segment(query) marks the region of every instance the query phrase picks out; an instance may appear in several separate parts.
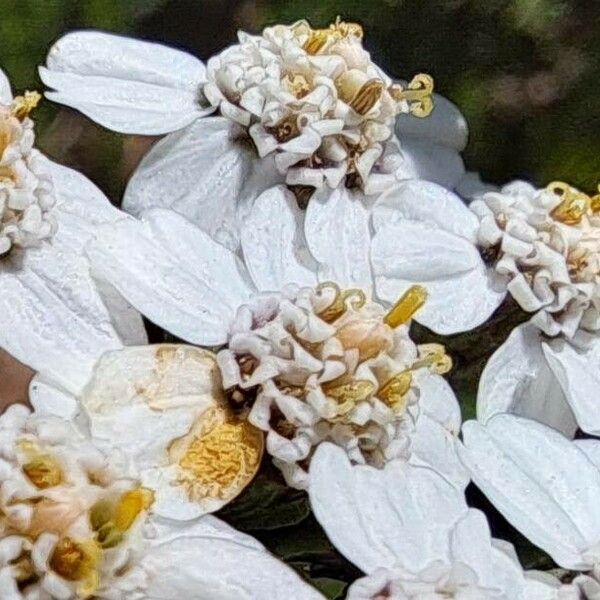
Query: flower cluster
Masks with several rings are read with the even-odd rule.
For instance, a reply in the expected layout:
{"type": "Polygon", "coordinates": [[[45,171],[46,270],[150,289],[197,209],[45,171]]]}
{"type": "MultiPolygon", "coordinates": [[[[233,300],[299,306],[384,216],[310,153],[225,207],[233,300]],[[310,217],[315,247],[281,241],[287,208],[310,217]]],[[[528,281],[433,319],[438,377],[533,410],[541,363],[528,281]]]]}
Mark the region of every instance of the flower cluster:
{"type": "Polygon", "coordinates": [[[0,570],[1,591],[15,597],[85,598],[111,588],[114,579],[127,570],[146,513],[153,501],[153,495],[127,476],[120,465],[118,456],[106,456],[71,423],[55,417],[40,417],[21,406],[12,406],[0,418],[0,570]]]}
{"type": "Polygon", "coordinates": [[[327,29],[315,30],[304,20],[289,26],[279,25],[265,29],[259,37],[240,32],[239,43],[207,61],[208,82],[203,86],[204,96],[226,117],[248,128],[260,156],[274,153],[275,163],[289,185],[321,187],[324,183],[333,189],[350,178],[369,192],[380,190],[394,179],[394,173],[402,159],[400,154],[385,152],[385,142],[393,137],[395,117],[405,112],[425,118],[432,110],[433,80],[425,74],[418,75],[405,87],[393,81],[375,65],[362,45],[363,31],[360,25],[338,21],[327,29]]]}
{"type": "Polygon", "coordinates": [[[248,421],[267,433],[267,449],[291,486],[303,488],[308,486],[308,466],[315,447],[325,440],[330,440],[343,448],[354,463],[382,466],[390,460],[409,457],[411,438],[418,415],[419,386],[413,374],[422,369],[442,374],[450,369],[451,363],[443,348],[433,344],[418,346],[410,339],[406,323],[426,299],[423,288],[412,288],[389,313],[378,303],[367,300],[363,291],[356,289],[341,290],[334,283],[323,283],[315,289],[292,286],[284,290],[280,298],[270,298],[239,308],[226,349],[219,352],[217,358],[229,399],[241,409],[249,408],[248,421]]]}
{"type": "Polygon", "coordinates": [[[120,212],[90,182],[36,152],[29,113],[39,99],[33,92],[13,99],[8,81],[0,72],[0,256],[29,247],[0,272],[0,346],[37,372],[28,391],[31,409],[13,404],[0,417],[0,598],[12,600],[138,600],[200,597],[317,600],[320,593],[251,538],[209,514],[238,499],[222,516],[247,520],[258,497],[264,529],[299,523],[313,527],[304,510],[286,510],[288,498],[308,503],[331,544],[364,575],[346,588],[349,600],[598,600],[600,596],[600,200],[557,181],[542,189],[517,181],[498,190],[467,174],[459,154],[466,142],[466,125],[455,107],[441,97],[433,114],[432,79],[420,74],[406,86],[392,81],[363,49],[361,26],[339,20],[326,29],[313,29],[306,21],[269,27],[257,36],[239,33],[239,42],[204,63],[178,50],[93,31],[74,32],[57,41],[40,73],[53,98],[120,132],[168,136],[153,147],[133,177],[120,212]],[[477,495],[464,494],[470,481],[478,487],[510,524],[570,574],[566,577],[524,569],[511,542],[494,538],[477,495]],[[513,297],[507,338],[493,354],[480,332],[451,340],[458,368],[445,380],[453,364],[439,336],[458,334],[505,319],[508,295],[513,297]],[[448,382],[469,383],[483,356],[489,359],[478,382],[476,416],[463,424],[460,404],[448,382]],[[149,344],[142,316],[183,342],[149,344]],[[274,502],[286,507],[273,520],[267,513],[274,502]],[[271,461],[281,474],[261,467],[271,461]]]}
{"type": "Polygon", "coordinates": [[[41,241],[49,238],[53,233],[55,225],[48,213],[54,205],[55,201],[52,191],[52,183],[38,165],[39,159],[37,151],[33,149],[34,140],[33,121],[27,117],[29,113],[37,104],[41,95],[34,92],[27,92],[24,96],[15,98],[10,105],[0,104],[0,256],[8,255],[13,247],[25,247],[38,245],[41,241]]]}
{"type": "Polygon", "coordinates": [[[560,333],[572,338],[579,328],[592,332],[600,330],[600,201],[598,197],[591,198],[566,184],[555,182],[540,190],[521,181],[505,186],[500,192],[488,192],[469,206],[481,219],[478,239],[484,251],[492,257],[497,272],[509,277],[508,290],[523,309],[534,313],[533,322],[549,335],[554,336],[560,333]]]}

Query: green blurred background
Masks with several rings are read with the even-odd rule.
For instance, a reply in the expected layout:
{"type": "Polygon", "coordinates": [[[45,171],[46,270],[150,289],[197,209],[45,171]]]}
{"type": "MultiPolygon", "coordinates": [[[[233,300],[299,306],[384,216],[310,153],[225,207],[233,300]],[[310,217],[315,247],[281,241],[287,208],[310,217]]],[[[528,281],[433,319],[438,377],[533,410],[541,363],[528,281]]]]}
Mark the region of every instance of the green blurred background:
{"type": "MultiPolygon", "coordinates": [[[[257,31],[269,24],[307,18],[316,26],[324,26],[338,16],[363,23],[366,34],[365,43],[376,60],[393,76],[406,77],[423,70],[433,74],[438,90],[459,105],[469,121],[471,134],[466,156],[468,167],[481,172],[485,179],[498,183],[522,176],[541,185],[553,179],[567,180],[589,192],[595,190],[600,170],[600,113],[597,109],[600,89],[600,2],[586,0],[292,0],[0,0],[0,65],[8,72],[16,91],[41,87],[35,67],[43,62],[49,45],[61,34],[78,27],[99,28],[160,41],[186,49],[204,59],[234,41],[237,28],[257,31]]],[[[148,141],[114,135],[93,126],[74,113],[46,103],[37,112],[39,146],[53,157],[83,170],[116,201],[123,189],[124,183],[148,141]]]]}

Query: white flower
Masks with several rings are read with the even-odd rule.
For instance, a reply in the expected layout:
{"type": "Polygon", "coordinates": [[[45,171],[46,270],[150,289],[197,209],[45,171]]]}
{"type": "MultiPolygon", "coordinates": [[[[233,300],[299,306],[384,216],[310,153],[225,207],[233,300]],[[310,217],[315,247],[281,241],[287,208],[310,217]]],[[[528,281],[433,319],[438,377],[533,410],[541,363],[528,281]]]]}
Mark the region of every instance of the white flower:
{"type": "Polygon", "coordinates": [[[395,456],[439,465],[448,477],[462,486],[465,482],[454,451],[455,433],[460,421],[459,405],[446,382],[431,370],[447,370],[449,361],[440,346],[417,348],[407,335],[407,323],[425,299],[417,287],[391,310],[373,299],[369,255],[368,213],[362,203],[346,190],[339,190],[326,202],[313,201],[306,214],[306,242],[300,225],[302,216],[291,193],[281,186],[263,193],[255,202],[241,234],[244,262],[173,211],[155,209],[145,214],[142,222],[130,219],[98,231],[97,239],[88,249],[94,268],[150,319],[186,341],[206,346],[227,345],[218,358],[230,401],[257,426],[268,432],[267,449],[276,459],[291,484],[306,487],[305,466],[321,439],[334,439],[357,461],[379,464],[395,456]]]}
{"type": "Polygon", "coordinates": [[[311,484],[309,494],[315,515],[338,550],[366,574],[349,588],[348,598],[354,600],[433,600],[451,598],[463,600],[548,600],[562,598],[578,599],[576,594],[558,596],[560,585],[557,580],[544,581],[537,573],[523,573],[511,544],[492,538],[484,515],[480,511],[467,508],[462,492],[443,479],[435,470],[405,464],[395,461],[378,470],[367,466],[352,466],[342,452],[330,444],[323,444],[316,452],[310,471],[311,484]]]}
{"type": "Polygon", "coordinates": [[[236,417],[226,403],[216,362],[213,353],[190,346],[163,344],[130,348],[105,354],[98,363],[92,378],[79,398],[83,414],[95,444],[106,451],[117,449],[126,457],[129,471],[155,493],[154,514],[179,520],[190,520],[208,512],[216,511],[240,493],[255,475],[260,465],[264,445],[262,433],[247,422],[236,417]]]}
{"type": "Polygon", "coordinates": [[[593,200],[561,186],[566,196],[562,201],[552,192],[544,190],[537,192],[525,184],[514,184],[500,192],[486,192],[468,207],[454,194],[432,183],[410,180],[380,195],[372,210],[373,235],[371,258],[378,297],[389,301],[413,285],[424,286],[429,294],[429,302],[415,315],[415,319],[437,332],[447,334],[468,329],[485,322],[509,292],[526,310],[535,311],[531,322],[518,328],[490,360],[481,380],[478,398],[478,417],[484,421],[495,414],[509,411],[540,420],[572,436],[577,425],[589,433],[597,433],[600,429],[596,407],[600,368],[600,343],[596,329],[598,290],[596,266],[596,217],[593,200]],[[580,200],[584,208],[580,222],[569,225],[558,219],[571,203],[580,200]],[[534,296],[534,291],[546,297],[547,303],[526,304],[522,298],[534,296]],[[528,244],[524,240],[527,231],[541,238],[528,244]],[[534,202],[550,202],[545,208],[533,209],[534,202]],[[545,257],[552,267],[539,266],[541,255],[545,257]],[[516,247],[529,254],[516,258],[516,247]],[[530,279],[537,282],[533,287],[523,286],[530,279]],[[544,243],[543,239],[557,246],[555,251],[544,243]],[[499,217],[501,207],[509,216],[499,217]],[[559,274],[558,279],[552,280],[551,272],[559,274]],[[560,247],[568,239],[571,246],[560,247]],[[531,194],[522,197],[521,189],[531,194]],[[539,222],[540,232],[532,225],[539,222]],[[498,218],[506,230],[498,227],[498,218]],[[498,209],[497,215],[488,205],[498,209]]]}
{"type": "Polygon", "coordinates": [[[234,250],[239,245],[239,230],[249,204],[256,196],[278,182],[293,185],[300,195],[316,186],[337,187],[344,180],[351,185],[359,184],[372,193],[400,178],[426,177],[452,187],[463,177],[464,169],[459,153],[466,143],[466,123],[454,105],[441,98],[431,117],[423,119],[405,113],[426,114],[431,106],[431,81],[422,75],[407,85],[394,83],[375,65],[362,47],[360,26],[340,22],[326,30],[312,30],[304,21],[293,25],[267,28],[260,37],[239,33],[240,42],[209,60],[207,68],[192,56],[163,46],[96,32],[73,32],[60,39],[49,52],[46,67],[40,67],[41,78],[52,90],[47,97],[77,109],[108,128],[127,133],[154,134],[171,133],[148,153],[129,183],[122,207],[136,216],[149,207],[167,207],[175,209],[234,250]],[[200,119],[218,109],[220,116],[200,119]]]}
{"type": "Polygon", "coordinates": [[[34,137],[32,121],[26,116],[38,100],[32,92],[13,99],[8,80],[0,70],[0,223],[0,346],[22,362],[44,373],[66,388],[75,391],[85,382],[96,359],[104,351],[132,341],[143,342],[145,337],[140,317],[108,285],[97,286],[90,276],[89,263],[83,253],[83,248],[95,225],[117,221],[121,216],[95,186],[79,173],[53,163],[33,148],[34,137]]]}
{"type": "Polygon", "coordinates": [[[495,271],[508,277],[508,291],[524,310],[533,313],[532,322],[550,336],[562,334],[571,339],[579,328],[592,332],[600,330],[600,201],[589,197],[563,183],[551,183],[547,188],[539,190],[524,182],[516,182],[502,188],[500,192],[489,192],[469,205],[481,220],[478,242],[485,251],[494,253],[495,271]]]}
{"type": "Polygon", "coordinates": [[[412,81],[407,90],[391,81],[372,61],[362,46],[363,29],[357,24],[337,22],[327,30],[313,30],[305,20],[289,26],[280,25],[265,29],[260,37],[239,33],[239,42],[208,61],[204,96],[225,116],[246,127],[261,157],[274,153],[275,165],[288,184],[321,187],[324,183],[333,189],[353,175],[367,192],[379,190],[395,180],[394,173],[402,163],[400,155],[382,165],[383,145],[393,134],[395,118],[398,114],[411,112],[425,118],[432,110],[433,81],[428,76],[420,75],[412,81]]]}
{"type": "Polygon", "coordinates": [[[600,507],[597,501],[600,490],[600,441],[591,439],[571,441],[555,430],[531,420],[506,414],[494,416],[485,426],[472,420],[463,425],[464,448],[461,455],[475,482],[510,523],[532,542],[547,552],[560,567],[581,571],[592,571],[591,576],[596,577],[600,571],[600,507]]]}
{"type": "Polygon", "coordinates": [[[155,495],[124,474],[119,450],[104,453],[71,422],[57,416],[32,414],[24,407],[12,406],[0,419],[0,594],[8,600],[43,599],[64,600],[93,597],[102,600],[171,600],[174,596],[218,599],[241,598],[294,598],[315,600],[322,597],[288,568],[272,557],[252,538],[236,531],[217,519],[208,516],[187,523],[185,527],[167,519],[157,519],[154,513],[155,495]]]}

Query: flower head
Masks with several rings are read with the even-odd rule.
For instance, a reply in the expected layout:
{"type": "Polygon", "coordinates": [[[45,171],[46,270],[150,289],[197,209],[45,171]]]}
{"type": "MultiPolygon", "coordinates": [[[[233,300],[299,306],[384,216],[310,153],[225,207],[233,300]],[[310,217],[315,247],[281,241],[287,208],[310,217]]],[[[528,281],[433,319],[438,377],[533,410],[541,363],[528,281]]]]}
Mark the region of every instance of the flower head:
{"type": "Polygon", "coordinates": [[[260,465],[264,443],[262,433],[247,422],[236,418],[224,401],[216,362],[210,352],[188,346],[164,345],[129,348],[104,355],[97,365],[94,375],[81,396],[82,411],[89,422],[91,434],[98,446],[107,449],[118,448],[128,460],[130,470],[140,478],[141,483],[155,493],[154,512],[158,515],[179,520],[187,520],[218,509],[240,493],[253,478],[260,465]]]}
{"type": "Polygon", "coordinates": [[[203,86],[204,96],[227,118],[247,127],[261,157],[274,153],[277,167],[291,185],[321,187],[325,182],[334,189],[344,180],[357,182],[365,188],[381,188],[376,179],[393,180],[394,160],[384,156],[384,143],[393,136],[395,117],[402,112],[425,118],[432,110],[433,81],[428,75],[417,75],[406,88],[392,82],[372,61],[362,44],[363,30],[359,25],[338,20],[327,29],[315,30],[304,20],[289,26],[280,25],[266,28],[259,37],[240,32],[239,43],[210,59],[207,65],[207,83],[203,86]]]}
{"type": "Polygon", "coordinates": [[[290,286],[279,296],[241,306],[231,327],[227,347],[217,355],[225,387],[231,402],[242,410],[248,409],[248,420],[267,433],[267,450],[292,486],[304,488],[307,484],[306,468],[317,444],[325,440],[332,440],[345,449],[353,462],[381,466],[391,459],[410,456],[410,444],[418,414],[419,385],[413,374],[424,368],[442,374],[451,368],[451,361],[441,346],[429,345],[417,346],[409,337],[407,323],[425,299],[424,290],[415,288],[405,295],[388,314],[380,304],[368,300],[364,292],[358,289],[342,290],[335,284],[326,282],[315,289],[290,286]]]}
{"type": "Polygon", "coordinates": [[[222,389],[238,417],[247,420],[267,433],[266,447],[293,486],[307,487],[306,469],[316,446],[325,439],[339,444],[356,462],[380,465],[396,457],[438,464],[458,486],[467,483],[453,447],[461,412],[449,386],[439,374],[451,366],[440,345],[416,346],[409,336],[409,322],[426,298],[421,287],[412,288],[391,307],[377,302],[373,293],[369,257],[368,213],[362,203],[345,190],[337,190],[334,199],[323,204],[312,202],[306,214],[311,224],[303,233],[300,211],[291,192],[282,187],[263,193],[254,204],[241,236],[245,262],[180,216],[168,210],[149,211],[141,222],[131,218],[110,229],[104,227],[88,250],[98,272],[107,277],[132,304],[142,309],[150,319],[191,343],[224,348],[217,354],[222,389]],[[331,211],[344,214],[344,219],[326,219],[331,211]]]}
{"type": "Polygon", "coordinates": [[[37,152],[33,149],[34,139],[33,122],[28,118],[29,113],[38,103],[40,95],[35,92],[27,92],[22,96],[14,98],[10,105],[0,104],[0,257],[8,254],[13,247],[25,247],[38,245],[43,240],[52,236],[55,226],[48,212],[55,204],[51,180],[40,167],[37,152]]]}
{"type": "Polygon", "coordinates": [[[153,495],[123,472],[118,456],[104,454],[71,423],[56,417],[44,417],[29,413],[24,406],[12,406],[0,419],[0,485],[2,492],[0,499],[0,569],[4,574],[3,583],[11,589],[30,594],[35,591],[48,594],[52,598],[87,598],[106,585],[126,564],[143,516],[153,502],[153,495]]]}
{"type": "Polygon", "coordinates": [[[536,313],[532,319],[548,336],[563,333],[568,337],[573,337],[579,328],[590,331],[600,330],[600,209],[597,198],[591,198],[566,184],[555,182],[540,190],[520,181],[504,187],[500,192],[488,192],[469,206],[481,219],[478,237],[479,242],[492,261],[497,272],[509,277],[508,290],[524,310],[536,313]]]}

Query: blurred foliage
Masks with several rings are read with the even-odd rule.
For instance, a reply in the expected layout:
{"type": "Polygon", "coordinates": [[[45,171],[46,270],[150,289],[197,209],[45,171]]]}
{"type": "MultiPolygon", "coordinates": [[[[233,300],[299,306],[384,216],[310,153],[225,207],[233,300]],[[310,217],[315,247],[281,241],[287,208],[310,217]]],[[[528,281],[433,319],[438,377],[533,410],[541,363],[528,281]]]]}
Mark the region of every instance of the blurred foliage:
{"type": "MultiPolygon", "coordinates": [[[[600,22],[597,1],[585,0],[369,0],[173,0],[0,0],[2,44],[0,48],[0,64],[8,72],[16,90],[41,87],[35,67],[43,62],[48,47],[60,34],[76,28],[93,27],[142,36],[189,50],[204,59],[234,41],[237,28],[259,31],[266,25],[306,18],[319,27],[340,16],[363,23],[366,34],[365,42],[376,60],[394,77],[408,77],[422,70],[434,75],[437,89],[460,106],[470,124],[471,136],[465,156],[469,168],[480,171],[485,178],[498,184],[521,176],[541,185],[555,179],[566,180],[588,191],[594,191],[600,170],[600,111],[596,110],[600,93],[600,22]]],[[[127,177],[147,146],[107,133],[72,112],[44,103],[37,113],[40,146],[53,157],[81,169],[117,201],[127,177]]]]}
{"type": "MultiPolygon", "coordinates": [[[[36,71],[51,44],[63,33],[78,28],[99,28],[159,41],[187,50],[204,59],[234,41],[237,28],[258,32],[266,25],[306,18],[315,26],[325,26],[338,16],[364,24],[365,43],[376,61],[392,76],[405,79],[422,70],[434,75],[437,90],[458,104],[470,125],[470,141],[464,157],[470,169],[480,171],[485,179],[499,184],[521,176],[541,186],[553,179],[565,180],[590,192],[595,189],[600,174],[600,25],[598,2],[589,0],[362,0],[7,0],[0,0],[0,65],[6,70],[16,91],[42,88],[36,71]]],[[[305,494],[285,489],[278,474],[266,468],[247,491],[219,515],[237,527],[250,532],[332,598],[342,597],[347,584],[360,573],[335,551],[311,514],[305,494]]],[[[94,125],[74,111],[44,102],[35,114],[39,147],[57,160],[83,171],[117,203],[129,175],[153,139],[119,136],[94,125]]],[[[448,378],[461,399],[464,417],[474,417],[478,377],[487,359],[524,315],[508,304],[486,325],[470,333],[443,339],[456,363],[448,378]]],[[[475,488],[469,488],[468,500],[488,513],[494,535],[513,541],[526,567],[549,568],[551,560],[520,537],[475,488]]],[[[419,341],[437,340],[431,332],[417,326],[414,333],[419,341]]]]}

